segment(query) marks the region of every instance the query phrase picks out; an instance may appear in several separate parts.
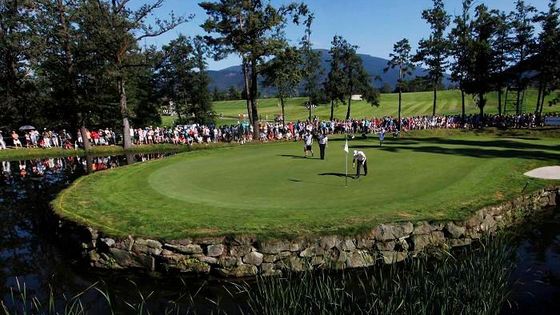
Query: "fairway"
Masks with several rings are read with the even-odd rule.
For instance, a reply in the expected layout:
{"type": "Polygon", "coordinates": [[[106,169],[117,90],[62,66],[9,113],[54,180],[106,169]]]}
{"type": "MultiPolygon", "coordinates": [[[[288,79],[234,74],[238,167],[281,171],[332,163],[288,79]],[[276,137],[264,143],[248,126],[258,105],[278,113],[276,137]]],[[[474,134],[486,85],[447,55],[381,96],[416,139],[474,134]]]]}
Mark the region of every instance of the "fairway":
{"type": "MultiPolygon", "coordinates": [[[[526,178],[522,173],[537,167],[557,163],[560,158],[560,150],[557,139],[508,139],[470,134],[443,138],[411,137],[388,141],[382,148],[374,138],[350,141],[350,149],[362,149],[368,157],[369,176],[358,179],[349,178],[345,187],[343,139],[331,139],[325,160],[318,159],[318,147],[313,158],[303,158],[302,143],[288,142],[231,147],[180,154],[166,159],[133,165],[112,171],[102,172],[81,178],[53,202],[55,209],[62,215],[101,229],[110,234],[145,236],[177,239],[182,237],[249,234],[264,237],[292,237],[310,234],[351,234],[366,231],[376,224],[393,221],[436,220],[460,219],[486,205],[494,204],[555,182],[526,178]]],[[[349,173],[353,172],[349,155],[349,173]]]]}
{"type": "MultiPolygon", "coordinates": [[[[398,100],[398,93],[381,93],[379,100],[379,107],[373,106],[364,101],[352,101],[351,117],[358,119],[369,117],[397,116],[398,100]]],[[[433,93],[429,92],[420,92],[402,93],[402,116],[432,115],[433,93]]],[[[217,124],[235,124],[239,119],[239,115],[247,112],[245,99],[234,101],[223,101],[213,102],[213,109],[218,116],[217,124]]],[[[436,109],[436,114],[447,115],[461,115],[461,94],[459,90],[443,90],[438,92],[438,101],[436,109]]],[[[286,99],[285,109],[286,121],[307,120],[309,112],[304,105],[308,98],[297,97],[286,99]]],[[[258,99],[259,116],[263,120],[272,120],[282,113],[278,98],[258,99]]],[[[533,89],[528,89],[523,100],[524,112],[530,113],[534,112],[537,95],[537,91],[533,89]]],[[[498,98],[497,93],[487,93],[487,103],[485,107],[485,114],[498,114],[498,98]]],[[[312,114],[322,119],[330,119],[330,104],[319,104],[312,114]]],[[[471,96],[466,95],[465,100],[465,109],[467,114],[478,114],[479,110],[476,106],[471,96]]],[[[334,119],[344,119],[348,107],[344,104],[337,104],[334,109],[334,119]]],[[[558,111],[557,107],[544,106],[544,113],[558,111]]],[[[513,114],[511,104],[508,108],[508,114],[513,114]]],[[[553,97],[549,96],[546,100],[547,104],[553,97]]]]}

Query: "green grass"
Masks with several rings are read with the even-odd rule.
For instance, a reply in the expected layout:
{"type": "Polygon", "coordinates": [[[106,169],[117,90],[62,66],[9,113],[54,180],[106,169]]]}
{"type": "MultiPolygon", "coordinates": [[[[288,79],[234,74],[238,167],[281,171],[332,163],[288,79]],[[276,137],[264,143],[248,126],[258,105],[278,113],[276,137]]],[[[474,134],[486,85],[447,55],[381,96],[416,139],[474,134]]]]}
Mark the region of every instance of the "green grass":
{"type": "Polygon", "coordinates": [[[388,142],[381,149],[374,138],[351,141],[350,146],[364,151],[369,159],[369,175],[358,180],[350,179],[345,188],[343,140],[332,138],[326,160],[302,158],[302,144],[292,142],[230,147],[180,154],[166,159],[128,166],[112,171],[102,172],[81,178],[53,202],[55,209],[62,215],[95,227],[115,236],[133,235],[168,239],[175,239],[192,236],[209,236],[233,234],[249,234],[261,237],[292,237],[311,234],[353,234],[363,232],[382,222],[409,220],[460,220],[481,207],[511,199],[519,194],[554,183],[526,178],[521,174],[533,168],[557,163],[560,158],[559,138],[500,138],[489,135],[455,131],[444,137],[432,137],[423,133],[388,142]]]}
{"type": "MultiPolygon", "coordinates": [[[[358,118],[367,117],[380,117],[390,115],[397,116],[398,94],[392,93],[390,94],[380,94],[380,107],[373,107],[364,101],[352,103],[352,117],[358,118]]],[[[416,92],[414,93],[404,93],[402,101],[402,116],[427,115],[432,115],[433,92],[416,92]]],[[[437,114],[461,114],[461,95],[459,90],[438,91],[437,114]]],[[[230,101],[213,102],[213,108],[216,113],[225,117],[232,117],[237,121],[239,114],[246,114],[246,100],[230,101]]],[[[287,100],[285,108],[287,121],[304,120],[308,118],[308,111],[303,105],[307,98],[292,98],[287,100]]],[[[282,112],[277,98],[259,99],[258,104],[260,119],[272,120],[282,112]]],[[[534,112],[537,94],[537,90],[528,90],[525,95],[526,112],[534,112]]],[[[497,93],[489,93],[485,113],[497,113],[497,93]]],[[[322,119],[328,119],[330,115],[330,105],[324,104],[317,107],[312,113],[322,119]]],[[[471,97],[466,95],[466,113],[480,113],[471,97]]],[[[335,118],[341,119],[345,117],[347,107],[343,103],[335,108],[335,118]]],[[[558,107],[544,106],[544,112],[558,111],[558,107]]]]}
{"type": "Polygon", "coordinates": [[[169,116],[161,115],[161,122],[162,120],[161,126],[166,127],[173,127],[174,124],[177,117],[175,116],[169,116]]]}

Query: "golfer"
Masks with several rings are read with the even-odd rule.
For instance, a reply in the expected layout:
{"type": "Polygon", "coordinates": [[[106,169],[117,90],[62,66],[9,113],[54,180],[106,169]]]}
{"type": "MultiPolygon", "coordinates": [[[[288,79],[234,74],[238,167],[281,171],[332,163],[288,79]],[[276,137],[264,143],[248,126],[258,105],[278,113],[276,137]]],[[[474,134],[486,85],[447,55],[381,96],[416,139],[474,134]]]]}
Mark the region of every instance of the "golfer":
{"type": "Polygon", "coordinates": [[[367,176],[367,158],[364,152],[360,151],[354,150],[353,155],[353,162],[352,166],[354,169],[357,160],[358,165],[357,166],[357,170],[355,179],[358,179],[360,176],[360,168],[363,167],[364,171],[364,176],[367,176]]]}
{"type": "Polygon", "coordinates": [[[380,133],[379,131],[379,136],[380,146],[382,146],[384,141],[385,135],[385,129],[383,128],[382,127],[380,133]]]}
{"type": "Polygon", "coordinates": [[[309,152],[310,152],[312,157],[313,157],[313,152],[312,148],[313,140],[313,135],[309,132],[304,135],[304,154],[307,159],[308,153],[309,152]]]}
{"type": "Polygon", "coordinates": [[[325,150],[328,144],[328,138],[325,131],[324,131],[318,136],[318,140],[320,151],[320,156],[321,160],[324,160],[325,156],[325,150]]]}

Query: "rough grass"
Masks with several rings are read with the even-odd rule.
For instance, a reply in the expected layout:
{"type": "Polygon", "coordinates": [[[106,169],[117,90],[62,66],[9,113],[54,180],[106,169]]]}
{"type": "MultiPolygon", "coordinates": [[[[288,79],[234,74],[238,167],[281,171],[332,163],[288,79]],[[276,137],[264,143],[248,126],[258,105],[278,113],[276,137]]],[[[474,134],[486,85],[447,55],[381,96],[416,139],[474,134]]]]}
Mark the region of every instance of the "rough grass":
{"type": "Polygon", "coordinates": [[[81,178],[53,202],[54,207],[61,215],[98,228],[115,236],[133,235],[169,239],[175,239],[193,236],[209,236],[233,234],[250,234],[262,237],[292,237],[310,234],[353,234],[366,231],[376,224],[392,221],[462,219],[481,207],[501,202],[552,183],[523,177],[523,172],[537,167],[559,163],[560,151],[557,138],[499,138],[484,134],[458,132],[445,137],[412,134],[402,139],[389,140],[381,149],[374,138],[351,141],[350,147],[362,150],[368,155],[369,175],[358,180],[349,179],[345,188],[343,139],[332,139],[324,162],[316,158],[303,159],[301,143],[277,143],[260,146],[239,146],[181,154],[165,159],[130,166],[81,178]]]}

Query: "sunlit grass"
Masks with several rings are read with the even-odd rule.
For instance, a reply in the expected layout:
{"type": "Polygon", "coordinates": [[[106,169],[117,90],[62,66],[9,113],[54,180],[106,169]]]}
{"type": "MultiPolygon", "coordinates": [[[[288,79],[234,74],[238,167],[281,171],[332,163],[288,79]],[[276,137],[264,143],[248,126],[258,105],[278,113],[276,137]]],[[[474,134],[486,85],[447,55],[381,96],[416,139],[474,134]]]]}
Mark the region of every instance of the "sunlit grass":
{"type": "Polygon", "coordinates": [[[343,142],[332,138],[325,161],[314,158],[303,158],[303,148],[300,143],[288,142],[223,148],[182,154],[162,160],[149,162],[91,175],[80,179],[53,202],[55,209],[62,215],[118,236],[132,235],[170,239],[197,236],[239,234],[253,234],[262,237],[290,237],[313,234],[354,234],[366,231],[379,223],[407,220],[462,220],[481,207],[506,201],[518,195],[554,183],[526,178],[523,173],[533,168],[556,163],[560,158],[557,138],[525,139],[502,138],[483,133],[469,133],[454,131],[444,136],[432,137],[424,133],[415,133],[400,139],[390,139],[380,148],[375,138],[351,140],[350,147],[364,151],[368,157],[369,176],[349,180],[345,188],[343,142]]]}

